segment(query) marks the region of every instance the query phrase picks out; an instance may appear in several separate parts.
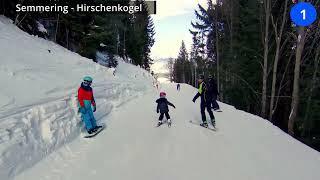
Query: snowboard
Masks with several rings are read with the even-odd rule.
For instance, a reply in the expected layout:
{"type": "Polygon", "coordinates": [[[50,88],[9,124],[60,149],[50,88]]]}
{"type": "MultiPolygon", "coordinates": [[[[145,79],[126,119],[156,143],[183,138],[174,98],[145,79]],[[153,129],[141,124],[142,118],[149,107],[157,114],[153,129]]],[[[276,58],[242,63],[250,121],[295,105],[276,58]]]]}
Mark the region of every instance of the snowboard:
{"type": "Polygon", "coordinates": [[[99,134],[99,133],[105,129],[105,127],[103,124],[101,128],[100,128],[95,132],[91,134],[85,133],[87,134],[83,137],[86,138],[90,138],[94,137],[99,134]]]}
{"type": "Polygon", "coordinates": [[[219,130],[215,127],[213,127],[213,128],[208,126],[207,128],[203,126],[202,126],[198,123],[191,120],[189,122],[194,125],[196,125],[203,128],[208,129],[212,131],[215,131],[219,130]]]}

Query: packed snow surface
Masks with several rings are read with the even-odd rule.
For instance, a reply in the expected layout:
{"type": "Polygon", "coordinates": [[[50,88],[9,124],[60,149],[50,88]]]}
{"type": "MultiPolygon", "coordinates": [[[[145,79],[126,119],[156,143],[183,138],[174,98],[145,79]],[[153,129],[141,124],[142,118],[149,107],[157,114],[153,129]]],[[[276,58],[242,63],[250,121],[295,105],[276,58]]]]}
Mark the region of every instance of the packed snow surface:
{"type": "Polygon", "coordinates": [[[236,109],[229,105],[218,102],[223,112],[215,112],[217,131],[215,132],[190,123],[190,120],[200,123],[200,98],[195,104],[191,100],[198,90],[182,83],[180,92],[176,91],[176,84],[162,84],[158,90],[152,86],[153,80],[147,72],[137,67],[125,63],[120,60],[114,77],[112,71],[94,63],[51,42],[28,35],[12,25],[6,18],[0,16],[0,52],[1,56],[0,77],[1,88],[0,95],[0,179],[33,180],[37,179],[52,180],[86,180],[90,179],[135,180],[225,180],[316,180],[320,179],[320,153],[297,141],[267,121],[258,117],[236,109]],[[99,124],[105,124],[106,128],[96,137],[89,139],[83,139],[83,125],[77,113],[76,92],[83,75],[91,75],[94,79],[93,87],[98,109],[95,115],[99,124]],[[159,91],[165,91],[169,101],[176,105],[176,109],[170,108],[170,113],[173,123],[171,129],[165,124],[156,128],[158,116],[155,101],[159,96],[159,91]]]}
{"type": "Polygon", "coordinates": [[[166,91],[168,100],[176,105],[177,109],[170,109],[173,122],[172,127],[168,128],[166,124],[156,128],[157,118],[155,101],[159,93],[151,91],[142,97],[137,98],[114,111],[108,118],[108,127],[93,139],[87,139],[79,138],[63,147],[29,170],[21,174],[15,179],[20,180],[32,180],[38,177],[51,180],[61,179],[65,180],[72,179],[81,180],[96,179],[174,180],[210,180],[214,179],[225,180],[282,180],[286,179],[295,180],[307,179],[316,180],[320,178],[320,174],[318,170],[320,163],[320,154],[289,136],[263,119],[236,109],[220,102],[222,113],[215,113],[218,130],[214,132],[196,125],[189,123],[189,119],[200,123],[199,101],[195,105],[191,100],[196,91],[193,87],[181,85],[181,92],[177,92],[173,84],[162,85],[162,90],[166,91]]]}
{"type": "Polygon", "coordinates": [[[79,86],[84,76],[88,75],[92,76],[94,80],[93,85],[94,92],[98,107],[97,108],[96,118],[100,124],[105,123],[107,117],[113,110],[136,97],[140,96],[148,90],[147,86],[152,86],[153,79],[149,73],[135,66],[124,63],[120,58],[118,68],[114,77],[113,73],[114,69],[108,69],[67,50],[60,46],[52,42],[26,34],[13,25],[11,21],[0,15],[0,52],[1,56],[0,75],[0,119],[0,178],[1,180],[10,178],[28,168],[49,154],[63,145],[78,137],[83,128],[83,124],[78,114],[76,95],[79,86]]]}

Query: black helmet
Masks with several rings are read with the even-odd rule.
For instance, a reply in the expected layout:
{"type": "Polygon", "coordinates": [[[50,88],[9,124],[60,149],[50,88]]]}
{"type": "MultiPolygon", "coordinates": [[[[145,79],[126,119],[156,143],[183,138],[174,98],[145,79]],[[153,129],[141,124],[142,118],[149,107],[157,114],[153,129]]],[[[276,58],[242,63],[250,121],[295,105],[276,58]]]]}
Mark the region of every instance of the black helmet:
{"type": "Polygon", "coordinates": [[[208,79],[212,79],[214,77],[210,74],[209,73],[208,79]]]}
{"type": "Polygon", "coordinates": [[[200,76],[199,74],[199,79],[204,79],[204,75],[202,73],[200,76]]]}

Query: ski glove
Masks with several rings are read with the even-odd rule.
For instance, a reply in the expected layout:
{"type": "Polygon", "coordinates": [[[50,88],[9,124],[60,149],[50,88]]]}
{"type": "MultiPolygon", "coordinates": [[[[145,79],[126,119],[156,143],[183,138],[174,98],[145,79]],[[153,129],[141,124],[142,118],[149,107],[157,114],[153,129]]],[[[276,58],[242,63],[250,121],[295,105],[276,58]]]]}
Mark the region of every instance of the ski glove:
{"type": "Polygon", "coordinates": [[[159,113],[159,110],[157,108],[157,113],[159,113]]]}
{"type": "Polygon", "coordinates": [[[80,113],[85,114],[86,113],[86,109],[84,107],[80,107],[79,110],[80,113]]]}
{"type": "Polygon", "coordinates": [[[93,106],[93,112],[96,112],[96,106],[93,106]]]}

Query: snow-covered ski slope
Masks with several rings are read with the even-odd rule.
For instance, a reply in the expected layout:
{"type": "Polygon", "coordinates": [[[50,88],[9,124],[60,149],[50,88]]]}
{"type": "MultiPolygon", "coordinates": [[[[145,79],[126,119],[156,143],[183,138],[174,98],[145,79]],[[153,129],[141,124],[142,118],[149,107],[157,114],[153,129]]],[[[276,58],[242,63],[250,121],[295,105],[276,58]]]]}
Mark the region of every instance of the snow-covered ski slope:
{"type": "Polygon", "coordinates": [[[220,103],[223,112],[215,113],[218,131],[214,132],[194,125],[188,122],[191,120],[200,122],[199,99],[195,104],[191,101],[197,90],[187,85],[182,85],[180,93],[175,90],[175,84],[163,84],[159,92],[153,88],[151,76],[141,69],[121,62],[114,78],[112,72],[53,43],[26,34],[14,27],[7,19],[0,17],[0,52],[1,56],[0,75],[0,142],[0,179],[33,180],[85,180],[89,179],[134,180],[280,180],[288,179],[293,180],[320,180],[320,153],[295,140],[265,120],[253,115],[237,110],[231,106],[220,103]],[[83,75],[91,75],[94,79],[94,90],[98,107],[95,115],[99,123],[105,123],[107,128],[94,138],[86,139],[79,136],[82,126],[77,112],[75,94],[83,75]],[[177,109],[169,108],[173,123],[171,129],[164,125],[157,128],[156,100],[162,90],[166,91],[168,100],[176,105],[177,109]]]}
{"type": "Polygon", "coordinates": [[[167,98],[176,105],[177,109],[169,109],[173,122],[171,129],[164,125],[156,128],[157,119],[155,99],[159,96],[157,92],[146,93],[143,97],[135,99],[117,110],[110,115],[107,128],[93,139],[84,139],[80,138],[64,146],[44,160],[29,170],[19,175],[16,179],[21,180],[46,179],[53,180],[61,179],[66,180],[108,179],[121,180],[210,180],[214,179],[223,180],[299,180],[303,179],[316,180],[320,178],[319,168],[320,164],[320,154],[290,137],[266,121],[253,115],[237,110],[231,106],[220,103],[223,113],[215,113],[217,121],[218,131],[214,132],[189,123],[190,118],[196,121],[200,119],[199,102],[194,104],[191,100],[196,91],[193,87],[182,85],[181,92],[176,92],[174,84],[162,85],[162,89],[167,92],[167,98]]]}
{"type": "Polygon", "coordinates": [[[93,85],[95,97],[97,102],[97,112],[95,113],[98,123],[107,123],[108,116],[114,109],[119,108],[125,103],[151,90],[152,83],[153,79],[149,73],[135,66],[124,63],[119,58],[119,67],[116,72],[116,76],[113,76],[113,71],[97,64],[89,60],[67,50],[60,46],[46,40],[29,35],[20,30],[11,23],[7,18],[0,16],[0,82],[1,86],[0,91],[0,179],[3,180],[11,178],[20,172],[31,166],[55,150],[78,137],[83,126],[77,112],[77,103],[75,95],[84,75],[91,75],[94,79],[93,85]]]}

